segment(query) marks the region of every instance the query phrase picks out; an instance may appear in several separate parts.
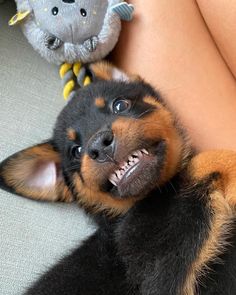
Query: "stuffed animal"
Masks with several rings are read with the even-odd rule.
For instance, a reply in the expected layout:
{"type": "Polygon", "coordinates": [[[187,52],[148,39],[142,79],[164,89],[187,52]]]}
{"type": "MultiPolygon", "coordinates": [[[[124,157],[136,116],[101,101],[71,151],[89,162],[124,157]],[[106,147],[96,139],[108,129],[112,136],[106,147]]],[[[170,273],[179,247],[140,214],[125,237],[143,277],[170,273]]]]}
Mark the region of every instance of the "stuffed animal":
{"type": "Polygon", "coordinates": [[[63,64],[59,72],[65,86],[63,95],[66,99],[75,87],[74,75],[79,84],[87,85],[90,81],[89,77],[85,77],[83,71],[80,75],[81,64],[88,63],[103,59],[114,47],[118,40],[121,28],[121,20],[131,21],[134,9],[133,5],[127,3],[120,0],[42,0],[38,1],[34,0],[16,0],[17,8],[17,14],[11,18],[8,25],[15,25],[20,23],[24,34],[35,50],[50,62],[57,64],[63,64]]]}

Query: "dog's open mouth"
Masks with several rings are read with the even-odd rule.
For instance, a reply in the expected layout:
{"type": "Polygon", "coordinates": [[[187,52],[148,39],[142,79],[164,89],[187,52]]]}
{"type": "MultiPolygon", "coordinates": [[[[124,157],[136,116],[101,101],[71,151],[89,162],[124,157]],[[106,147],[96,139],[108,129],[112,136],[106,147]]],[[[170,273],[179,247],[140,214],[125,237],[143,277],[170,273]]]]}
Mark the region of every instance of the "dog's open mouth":
{"type": "Polygon", "coordinates": [[[127,161],[120,164],[118,169],[113,172],[109,177],[109,181],[113,186],[113,192],[119,197],[138,196],[146,190],[150,190],[155,182],[157,182],[157,178],[159,174],[161,166],[162,166],[164,153],[163,149],[163,145],[159,143],[152,152],[145,149],[141,149],[131,153],[128,157],[127,161]]]}
{"type": "Polygon", "coordinates": [[[120,168],[110,175],[109,179],[111,183],[115,186],[122,184],[122,182],[132,181],[133,178],[138,174],[139,174],[145,164],[145,161],[147,165],[147,163],[150,159],[151,158],[148,151],[145,149],[140,150],[136,151],[129,156],[127,161],[122,164],[120,168]]]}

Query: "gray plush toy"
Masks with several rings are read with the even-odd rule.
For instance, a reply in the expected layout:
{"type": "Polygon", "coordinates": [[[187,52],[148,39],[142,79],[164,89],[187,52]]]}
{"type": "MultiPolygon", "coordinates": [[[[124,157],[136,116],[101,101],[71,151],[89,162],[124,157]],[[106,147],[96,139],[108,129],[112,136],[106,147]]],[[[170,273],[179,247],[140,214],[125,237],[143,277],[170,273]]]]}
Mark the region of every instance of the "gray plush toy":
{"type": "Polygon", "coordinates": [[[119,36],[121,25],[121,19],[126,20],[131,20],[133,11],[133,6],[119,0],[16,0],[18,13],[8,22],[11,25],[21,22],[23,31],[28,40],[37,51],[50,62],[60,64],[65,62],[72,63],[79,61],[83,63],[93,62],[103,58],[114,48],[119,36]]]}
{"type": "MultiPolygon", "coordinates": [[[[64,80],[64,97],[67,98],[75,86],[73,80],[72,74],[78,76],[81,68],[81,64],[93,62],[103,59],[114,47],[118,40],[121,28],[121,20],[131,21],[134,8],[132,5],[120,0],[16,0],[17,8],[17,14],[10,19],[9,25],[21,24],[23,32],[28,40],[32,45],[34,49],[50,62],[57,64],[63,64],[60,70],[60,75],[64,80]]],[[[89,84],[87,79],[84,84],[89,84]]]]}

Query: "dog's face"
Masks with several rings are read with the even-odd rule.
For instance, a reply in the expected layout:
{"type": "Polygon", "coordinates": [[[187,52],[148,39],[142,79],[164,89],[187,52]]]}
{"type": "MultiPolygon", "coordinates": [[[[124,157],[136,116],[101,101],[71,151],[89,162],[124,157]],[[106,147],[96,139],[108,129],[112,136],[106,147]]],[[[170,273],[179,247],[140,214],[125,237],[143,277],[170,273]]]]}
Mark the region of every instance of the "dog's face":
{"type": "Polygon", "coordinates": [[[139,80],[130,79],[116,69],[106,64],[93,64],[90,69],[100,80],[80,90],[62,111],[58,118],[51,141],[26,150],[11,157],[2,164],[1,173],[2,181],[19,194],[40,199],[59,199],[70,200],[74,198],[86,207],[98,210],[109,210],[116,214],[125,212],[138,200],[146,196],[150,191],[168,181],[178,170],[186,153],[184,138],[178,128],[172,115],[162,103],[158,94],[147,84],[139,80]],[[121,78],[127,81],[117,81],[121,78]]]}

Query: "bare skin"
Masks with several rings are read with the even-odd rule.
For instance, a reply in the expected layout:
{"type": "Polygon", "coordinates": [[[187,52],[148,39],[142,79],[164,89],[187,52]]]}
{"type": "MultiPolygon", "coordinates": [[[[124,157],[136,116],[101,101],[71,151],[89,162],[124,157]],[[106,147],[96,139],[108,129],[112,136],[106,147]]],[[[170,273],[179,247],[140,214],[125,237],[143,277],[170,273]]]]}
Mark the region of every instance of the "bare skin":
{"type": "Polygon", "coordinates": [[[168,101],[171,107],[176,111],[189,133],[196,148],[200,151],[212,149],[236,149],[236,83],[234,75],[236,71],[236,63],[235,59],[236,45],[235,37],[236,29],[235,19],[236,11],[236,4],[231,0],[226,1],[184,0],[152,0],[148,1],[136,0],[131,0],[136,9],[135,21],[124,24],[123,29],[119,43],[113,55],[113,61],[120,67],[129,72],[138,73],[158,88],[168,101]],[[225,19],[229,23],[222,26],[225,19]],[[232,13],[233,8],[235,13],[232,13]]]}

